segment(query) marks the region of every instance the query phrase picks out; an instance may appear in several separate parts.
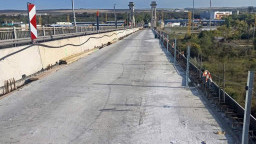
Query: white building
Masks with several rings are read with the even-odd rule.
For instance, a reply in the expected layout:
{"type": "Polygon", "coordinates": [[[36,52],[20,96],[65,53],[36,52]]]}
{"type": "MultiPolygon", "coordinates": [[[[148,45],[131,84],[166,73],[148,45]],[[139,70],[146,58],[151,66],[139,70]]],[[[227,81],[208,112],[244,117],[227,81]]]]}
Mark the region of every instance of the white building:
{"type": "Polygon", "coordinates": [[[180,27],[181,23],[180,22],[174,23],[170,22],[166,24],[165,27],[180,27]]]}
{"type": "Polygon", "coordinates": [[[68,22],[56,22],[57,25],[72,25],[72,23],[68,22]]]}
{"type": "Polygon", "coordinates": [[[221,18],[227,16],[232,15],[232,11],[214,11],[213,14],[213,18],[215,19],[219,19],[217,20],[223,19],[221,18]]]}
{"type": "Polygon", "coordinates": [[[218,20],[223,19],[221,18],[227,16],[232,15],[232,11],[213,11],[211,12],[207,11],[203,11],[205,12],[201,12],[200,15],[201,19],[216,19],[218,20]]]}

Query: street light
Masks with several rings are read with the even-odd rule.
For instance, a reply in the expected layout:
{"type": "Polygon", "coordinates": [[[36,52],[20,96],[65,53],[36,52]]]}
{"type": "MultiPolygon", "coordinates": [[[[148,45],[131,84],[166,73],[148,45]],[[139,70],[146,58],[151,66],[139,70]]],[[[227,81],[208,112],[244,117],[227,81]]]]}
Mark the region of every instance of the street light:
{"type": "Polygon", "coordinates": [[[210,1],[210,6],[209,10],[210,18],[209,22],[210,24],[210,32],[211,30],[211,18],[212,20],[211,11],[212,4],[211,0],[210,1]]]}
{"type": "Polygon", "coordinates": [[[193,4],[192,17],[192,31],[194,28],[194,0],[193,0],[193,4]]]}
{"type": "Polygon", "coordinates": [[[115,21],[115,26],[117,30],[117,22],[116,11],[115,6],[116,8],[116,4],[114,4],[114,9],[115,21]]]}
{"type": "Polygon", "coordinates": [[[75,11],[74,4],[74,0],[72,0],[72,7],[73,15],[74,21],[73,19],[74,23],[74,26],[77,26],[76,21],[75,11]]]}

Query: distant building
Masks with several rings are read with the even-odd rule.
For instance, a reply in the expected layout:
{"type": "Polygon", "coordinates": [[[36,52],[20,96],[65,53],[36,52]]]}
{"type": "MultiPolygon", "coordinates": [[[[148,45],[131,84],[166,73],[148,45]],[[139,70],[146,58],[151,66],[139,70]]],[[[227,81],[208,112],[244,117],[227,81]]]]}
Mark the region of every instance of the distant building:
{"type": "Polygon", "coordinates": [[[5,21],[7,22],[1,24],[2,26],[7,27],[11,27],[16,26],[14,27],[19,27],[24,23],[22,22],[15,22],[13,21],[9,22],[5,21]]]}
{"type": "Polygon", "coordinates": [[[226,16],[232,15],[232,11],[214,11],[212,12],[206,11],[200,13],[200,18],[203,19],[214,19],[219,20],[226,16]]]}
{"type": "MultiPolygon", "coordinates": [[[[172,23],[173,24],[175,24],[172,26],[177,26],[178,24],[176,23],[179,23],[181,27],[182,26],[187,26],[188,20],[189,19],[167,19],[169,20],[165,20],[165,25],[167,25],[167,26],[172,23]]],[[[209,25],[210,21],[210,20],[202,19],[195,19],[194,22],[197,26],[202,25],[200,26],[205,26],[209,25]]],[[[224,20],[211,20],[211,21],[212,26],[217,26],[221,25],[226,21],[224,20]]]]}
{"type": "Polygon", "coordinates": [[[203,19],[210,19],[210,12],[208,11],[202,11],[204,12],[200,12],[200,18],[203,19]]]}
{"type": "Polygon", "coordinates": [[[175,9],[174,12],[181,12],[181,9],[175,9]]]}
{"type": "Polygon", "coordinates": [[[220,20],[221,19],[226,16],[232,15],[232,11],[215,11],[214,14],[214,19],[220,20]]]}
{"type": "Polygon", "coordinates": [[[180,27],[181,25],[181,23],[180,22],[176,22],[172,23],[173,22],[170,22],[166,23],[165,27],[180,27]]]}
{"type": "Polygon", "coordinates": [[[57,25],[72,25],[72,23],[68,22],[56,22],[57,25]]]}
{"type": "Polygon", "coordinates": [[[217,30],[217,27],[213,27],[209,28],[208,27],[206,28],[202,28],[199,30],[204,31],[210,31],[217,30]]]}

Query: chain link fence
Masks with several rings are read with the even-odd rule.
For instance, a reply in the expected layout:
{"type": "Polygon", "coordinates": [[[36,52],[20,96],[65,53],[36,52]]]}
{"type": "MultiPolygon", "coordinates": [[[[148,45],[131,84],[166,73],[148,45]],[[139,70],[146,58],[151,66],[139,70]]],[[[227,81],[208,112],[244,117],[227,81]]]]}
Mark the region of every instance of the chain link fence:
{"type": "MultiPolygon", "coordinates": [[[[204,93],[205,97],[215,106],[217,110],[225,114],[225,118],[229,119],[232,130],[240,134],[240,136],[242,135],[242,131],[244,114],[244,107],[243,107],[236,101],[224,90],[219,86],[216,82],[208,80],[207,83],[205,77],[202,76],[204,71],[201,67],[202,66],[197,66],[193,64],[191,59],[189,59],[189,76],[188,76],[191,81],[191,83],[204,93]]],[[[167,42],[169,46],[168,51],[174,59],[175,48],[174,47],[174,40],[170,42],[167,38],[167,34],[161,31],[154,30],[155,37],[160,39],[161,42],[166,49],[167,47],[167,42]]],[[[187,59],[184,52],[179,51],[177,47],[176,52],[176,61],[179,66],[185,71],[186,71],[187,65],[187,59]]],[[[249,132],[250,138],[251,141],[256,142],[256,121],[255,117],[251,115],[250,118],[250,128],[249,132]]]]}

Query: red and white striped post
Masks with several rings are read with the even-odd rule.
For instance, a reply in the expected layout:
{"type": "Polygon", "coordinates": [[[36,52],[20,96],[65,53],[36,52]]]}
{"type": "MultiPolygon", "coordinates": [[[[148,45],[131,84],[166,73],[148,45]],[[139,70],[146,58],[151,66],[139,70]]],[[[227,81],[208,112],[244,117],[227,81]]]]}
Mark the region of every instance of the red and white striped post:
{"type": "Polygon", "coordinates": [[[34,43],[37,38],[37,28],[36,13],[36,6],[34,4],[28,3],[27,7],[28,7],[29,24],[30,30],[31,39],[33,43],[34,43]]]}

